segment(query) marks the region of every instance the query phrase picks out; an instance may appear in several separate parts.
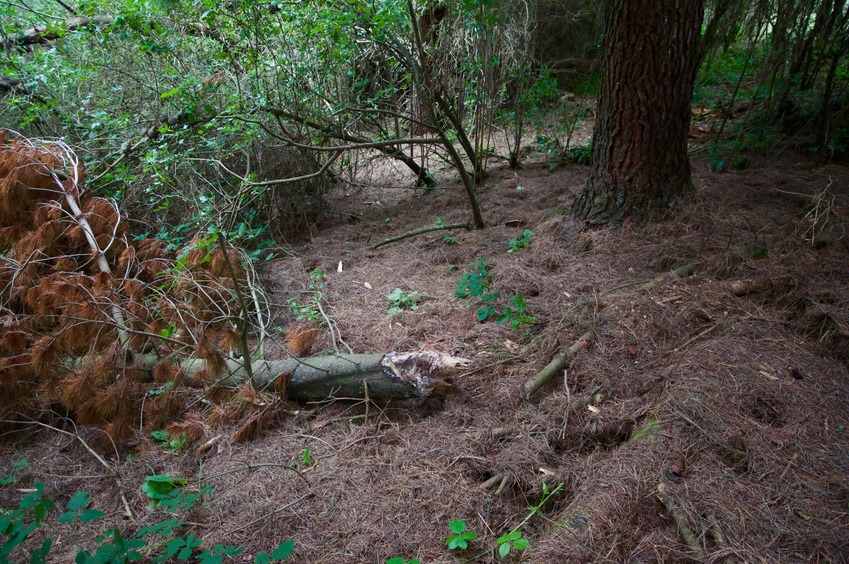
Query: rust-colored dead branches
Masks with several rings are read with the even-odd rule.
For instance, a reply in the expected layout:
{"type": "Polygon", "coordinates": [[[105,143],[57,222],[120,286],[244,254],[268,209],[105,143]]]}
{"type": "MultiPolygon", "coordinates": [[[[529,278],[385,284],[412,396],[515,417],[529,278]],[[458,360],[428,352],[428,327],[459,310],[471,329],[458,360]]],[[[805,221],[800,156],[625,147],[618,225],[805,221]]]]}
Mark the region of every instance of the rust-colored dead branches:
{"type": "Polygon", "coordinates": [[[146,239],[133,242],[115,202],[92,196],[84,187],[85,174],[72,149],[64,143],[31,141],[0,131],[0,420],[16,420],[52,410],[70,414],[77,422],[101,426],[103,447],[126,444],[141,427],[149,431],[166,425],[184,409],[186,392],[174,361],[190,355],[206,360],[205,379],[213,381],[226,366],[222,350],[233,350],[238,341],[233,322],[239,315],[234,292],[234,278],[244,278],[235,251],[228,250],[230,267],[219,247],[197,236],[178,257],[167,251],[161,241],[146,239]],[[163,392],[151,397],[151,389],[170,381],[163,392]],[[162,359],[152,372],[149,368],[151,355],[162,359]],[[137,360],[144,355],[144,366],[137,360]]]}

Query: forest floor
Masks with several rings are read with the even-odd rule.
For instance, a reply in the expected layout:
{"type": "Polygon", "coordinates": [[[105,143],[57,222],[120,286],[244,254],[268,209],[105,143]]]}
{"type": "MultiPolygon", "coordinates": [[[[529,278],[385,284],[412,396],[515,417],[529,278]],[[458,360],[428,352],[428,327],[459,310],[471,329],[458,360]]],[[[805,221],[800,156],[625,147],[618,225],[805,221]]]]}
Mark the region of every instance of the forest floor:
{"type": "MultiPolygon", "coordinates": [[[[146,475],[171,473],[214,488],[188,516],[189,529],[206,542],[246,546],[240,563],[288,538],[295,541],[294,563],[382,562],[399,556],[424,562],[497,562],[496,539],[517,527],[531,543],[518,559],[514,550],[504,561],[553,562],[697,561],[800,562],[849,560],[849,236],[849,170],[833,165],[816,169],[788,152],[749,158],[748,168],[717,174],[696,157],[693,162],[696,193],[660,222],[585,230],[564,213],[587,178],[588,168],[573,165],[550,170],[540,161],[515,172],[496,165],[479,193],[488,229],[476,231],[433,232],[370,250],[385,237],[434,224],[438,216],[447,224],[469,219],[463,191],[448,173],[433,194],[385,184],[331,194],[338,221],[260,272],[273,301],[309,300],[310,271],[325,271],[323,308],[344,341],[356,352],[406,351],[430,348],[470,359],[469,369],[453,378],[453,390],[442,398],[386,403],[341,400],[289,406],[294,413],[251,443],[235,443],[225,438],[208,452],[147,450],[105,469],[72,438],[45,429],[22,445],[0,447],[0,466],[7,468],[21,456],[30,459],[28,473],[64,502],[76,489],[91,492],[93,506],[107,511],[108,518],[130,531],[162,521],[166,513],[150,509],[139,487],[146,475]],[[502,302],[521,293],[535,322],[517,327],[476,320],[477,302],[454,297],[462,273],[484,258],[502,302]],[[522,386],[555,355],[589,331],[593,338],[560,376],[528,400],[522,386]],[[463,553],[445,547],[451,520],[462,520],[477,536],[463,553]],[[396,288],[419,293],[418,309],[389,316],[387,295],[396,288]],[[528,248],[508,254],[509,244],[527,228],[533,233],[528,248]],[[533,514],[543,497],[543,483],[554,494],[533,514]],[[690,264],[690,276],[669,273],[690,264]]],[[[314,351],[332,348],[331,334],[325,328],[314,351]]],[[[58,536],[54,553],[73,552],[68,539],[58,536]]],[[[281,306],[277,325],[293,323],[291,311],[281,306]]],[[[284,355],[276,344],[267,356],[284,355]]]]}

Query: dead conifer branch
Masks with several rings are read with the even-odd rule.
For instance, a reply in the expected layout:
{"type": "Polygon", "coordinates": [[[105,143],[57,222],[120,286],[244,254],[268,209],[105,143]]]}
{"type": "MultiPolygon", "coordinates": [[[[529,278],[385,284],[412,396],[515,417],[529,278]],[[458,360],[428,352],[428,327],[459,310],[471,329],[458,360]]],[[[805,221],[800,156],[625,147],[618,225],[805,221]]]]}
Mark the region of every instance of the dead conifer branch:
{"type": "Polygon", "coordinates": [[[588,348],[593,339],[593,333],[589,331],[580,337],[567,349],[558,353],[548,364],[524,384],[524,397],[529,400],[540,388],[568,367],[580,350],[588,348]]]}
{"type": "MultiPolygon", "coordinates": [[[[94,232],[79,204],[77,198],[81,191],[80,183],[81,169],[78,157],[66,143],[59,141],[51,143],[57,148],[53,151],[47,143],[39,147],[30,141],[26,141],[31,147],[36,148],[48,153],[58,161],[62,163],[64,168],[69,174],[50,169],[47,170],[52,179],[73,213],[73,220],[80,226],[91,251],[95,256],[98,268],[102,272],[111,276],[112,270],[105,254],[108,249],[115,241],[120,215],[116,213],[118,219],[113,227],[113,233],[109,240],[109,244],[103,250],[99,246],[94,232]],[[70,182],[70,188],[65,184],[70,182]]],[[[111,306],[111,314],[118,329],[119,342],[125,346],[129,338],[127,331],[127,325],[120,307],[114,301],[111,306]]]]}
{"type": "Polygon", "coordinates": [[[371,251],[388,244],[430,232],[445,230],[462,229],[471,230],[471,225],[468,223],[459,223],[437,226],[430,226],[407,232],[400,235],[388,238],[370,247],[371,251]]]}
{"type": "Polygon", "coordinates": [[[680,509],[675,505],[674,501],[668,494],[663,483],[657,485],[656,493],[657,497],[669,513],[678,530],[679,534],[687,547],[691,551],[693,558],[700,562],[705,562],[705,555],[697,538],[687,524],[685,519],[681,514],[680,509]]]}
{"type": "Polygon", "coordinates": [[[489,490],[502,482],[506,478],[506,474],[502,473],[498,473],[489,478],[485,482],[481,483],[479,487],[484,490],[489,490]]]}

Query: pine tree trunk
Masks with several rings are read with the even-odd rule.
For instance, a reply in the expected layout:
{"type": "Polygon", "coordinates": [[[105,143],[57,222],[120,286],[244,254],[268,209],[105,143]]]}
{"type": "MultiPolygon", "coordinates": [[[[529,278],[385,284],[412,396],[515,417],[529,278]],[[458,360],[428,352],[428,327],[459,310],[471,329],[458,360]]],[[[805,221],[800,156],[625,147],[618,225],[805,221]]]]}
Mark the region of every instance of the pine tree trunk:
{"type": "Polygon", "coordinates": [[[700,35],[703,12],[702,0],[621,0],[608,2],[603,68],[599,94],[598,115],[594,133],[593,162],[590,179],[575,204],[574,212],[577,218],[600,224],[629,217],[637,219],[658,217],[676,197],[692,189],[687,147],[693,87],[700,53],[700,35]]]}

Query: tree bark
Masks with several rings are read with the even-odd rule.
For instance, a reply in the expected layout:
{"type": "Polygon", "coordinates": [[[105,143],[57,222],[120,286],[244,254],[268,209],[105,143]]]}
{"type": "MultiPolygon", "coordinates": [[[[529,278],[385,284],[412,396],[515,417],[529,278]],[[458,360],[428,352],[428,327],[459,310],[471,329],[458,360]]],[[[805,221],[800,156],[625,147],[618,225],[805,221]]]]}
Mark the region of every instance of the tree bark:
{"type": "Polygon", "coordinates": [[[700,55],[700,34],[704,8],[701,0],[623,0],[608,2],[603,67],[593,145],[593,163],[590,179],[575,203],[574,212],[577,218],[600,224],[629,217],[637,219],[658,217],[680,195],[692,189],[687,147],[693,87],[700,55]]]}

